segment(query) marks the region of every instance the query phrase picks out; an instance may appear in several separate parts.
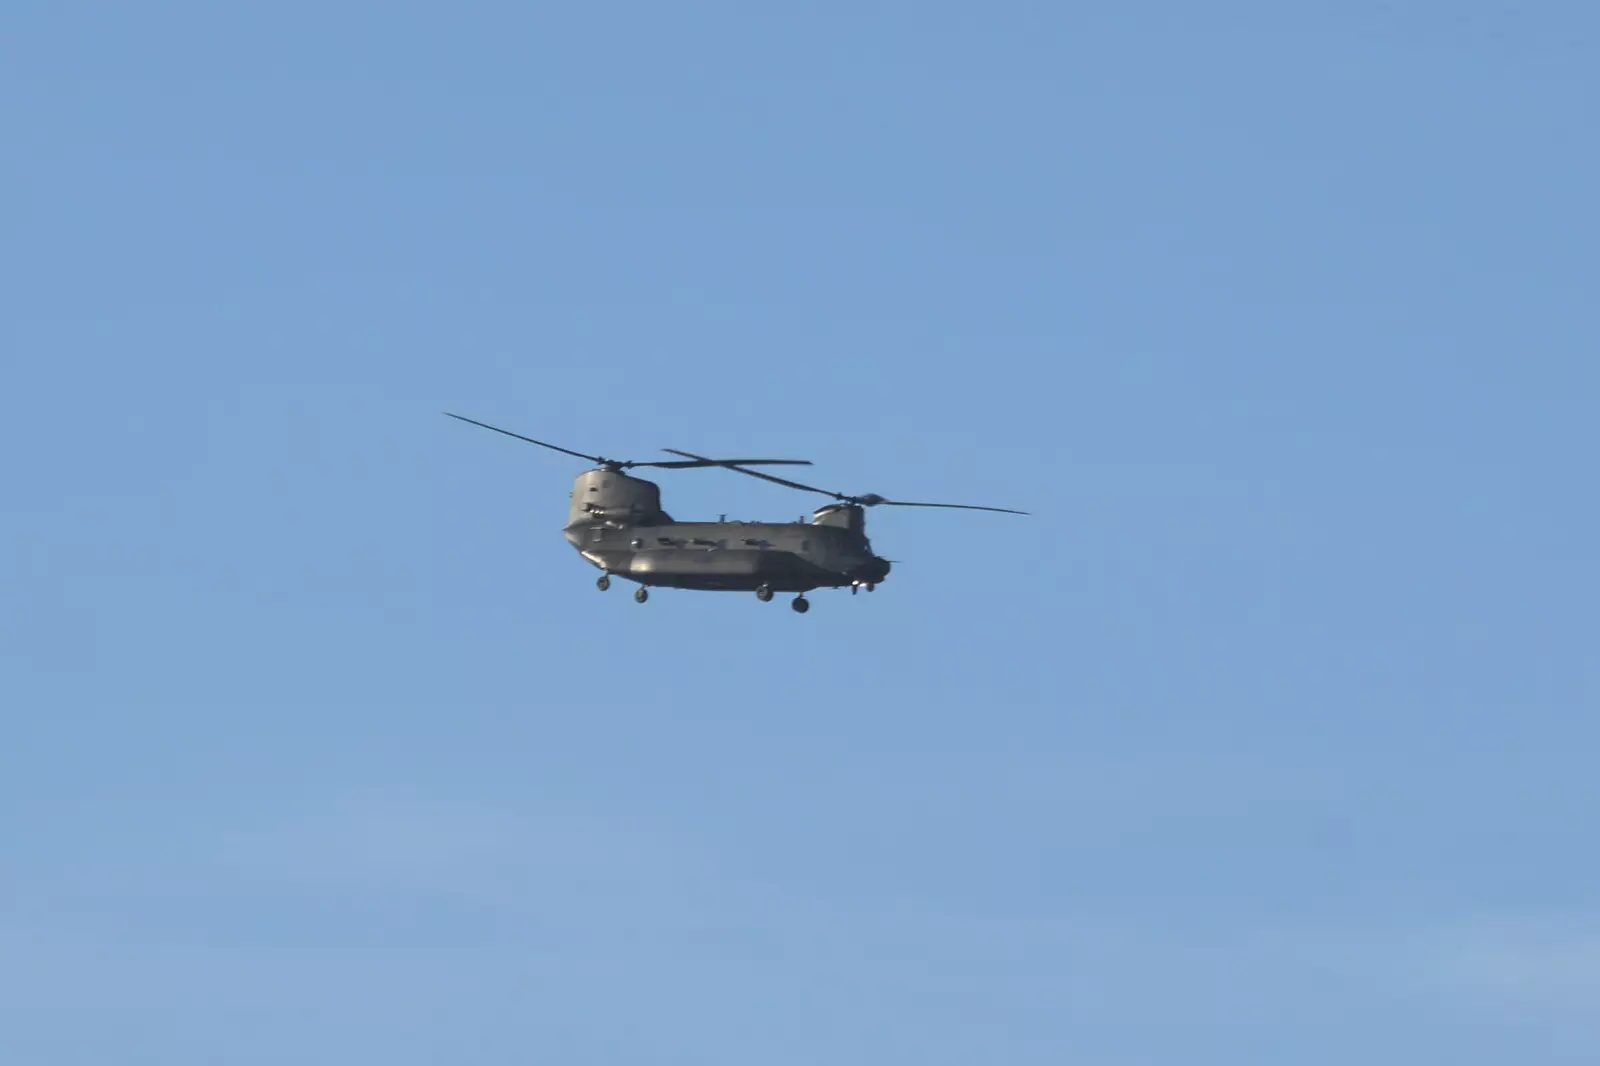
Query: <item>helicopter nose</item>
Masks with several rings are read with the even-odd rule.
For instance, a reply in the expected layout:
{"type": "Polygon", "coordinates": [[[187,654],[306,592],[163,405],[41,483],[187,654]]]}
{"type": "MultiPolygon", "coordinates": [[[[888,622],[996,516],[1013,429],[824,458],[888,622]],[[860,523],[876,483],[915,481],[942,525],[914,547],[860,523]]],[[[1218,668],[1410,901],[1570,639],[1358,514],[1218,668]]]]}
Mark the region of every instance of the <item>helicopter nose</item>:
{"type": "Polygon", "coordinates": [[[891,569],[891,564],[889,560],[879,557],[874,557],[863,569],[863,578],[866,582],[874,584],[882,582],[887,576],[891,569]]]}

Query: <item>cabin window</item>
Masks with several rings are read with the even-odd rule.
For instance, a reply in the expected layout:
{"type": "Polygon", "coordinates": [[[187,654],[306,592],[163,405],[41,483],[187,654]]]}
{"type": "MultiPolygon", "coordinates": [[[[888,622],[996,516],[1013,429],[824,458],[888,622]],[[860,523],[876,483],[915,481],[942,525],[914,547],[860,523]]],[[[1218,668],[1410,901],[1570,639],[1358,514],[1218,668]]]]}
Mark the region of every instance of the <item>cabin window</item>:
{"type": "Polygon", "coordinates": [[[597,544],[602,543],[604,539],[604,529],[600,527],[596,527],[591,530],[590,537],[591,542],[597,544]]]}
{"type": "Polygon", "coordinates": [[[644,548],[645,544],[644,540],[640,538],[634,538],[631,542],[631,547],[636,550],[640,550],[644,548]]]}

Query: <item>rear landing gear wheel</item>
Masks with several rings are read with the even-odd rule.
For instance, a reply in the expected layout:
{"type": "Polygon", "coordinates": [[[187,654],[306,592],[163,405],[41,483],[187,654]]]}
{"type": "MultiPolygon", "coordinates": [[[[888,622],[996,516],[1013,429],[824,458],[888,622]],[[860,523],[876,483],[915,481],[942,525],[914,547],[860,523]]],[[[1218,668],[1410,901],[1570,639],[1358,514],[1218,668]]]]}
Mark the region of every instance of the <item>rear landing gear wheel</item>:
{"type": "Polygon", "coordinates": [[[645,603],[649,597],[648,589],[641,585],[636,591],[633,598],[639,603],[645,603]]]}
{"type": "Polygon", "coordinates": [[[803,614],[809,610],[809,602],[803,595],[796,597],[792,604],[793,611],[803,614]]]}
{"type": "Polygon", "coordinates": [[[603,575],[596,580],[596,587],[603,592],[609,589],[610,585],[610,579],[608,575],[603,575]]]}
{"type": "Polygon", "coordinates": [[[772,588],[768,585],[763,584],[755,590],[757,598],[762,602],[769,602],[773,599],[774,595],[772,588]]]}

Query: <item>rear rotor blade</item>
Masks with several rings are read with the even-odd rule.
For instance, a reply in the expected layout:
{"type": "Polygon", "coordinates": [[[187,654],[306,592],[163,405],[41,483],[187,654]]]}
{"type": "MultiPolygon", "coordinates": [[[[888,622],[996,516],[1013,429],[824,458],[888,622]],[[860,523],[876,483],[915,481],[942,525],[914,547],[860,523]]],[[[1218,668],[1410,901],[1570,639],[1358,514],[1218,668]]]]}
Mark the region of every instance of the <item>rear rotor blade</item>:
{"type": "Polygon", "coordinates": [[[556,445],[541,441],[469,418],[448,412],[442,412],[450,417],[524,441],[579,458],[585,459],[598,463],[604,463],[608,461],[602,457],[590,455],[561,447],[556,445]]]}
{"type": "MultiPolygon", "coordinates": [[[[804,491],[812,492],[828,496],[840,501],[869,507],[881,504],[900,506],[929,507],[951,509],[964,509],[1026,515],[1030,512],[994,507],[945,503],[934,503],[887,500],[875,494],[858,497],[846,495],[760,472],[730,465],[729,468],[746,475],[804,491]]],[[[715,460],[706,460],[702,457],[684,451],[667,448],[667,452],[718,465],[715,460]]]]}
{"type": "MultiPolygon", "coordinates": [[[[838,500],[846,501],[850,498],[834,492],[818,488],[738,466],[728,465],[728,469],[761,479],[804,491],[808,491],[828,496],[838,500]]],[[[727,465],[730,461],[720,462],[679,450],[667,448],[663,450],[673,454],[681,455],[711,465],[727,465]]]]}
{"type": "Polygon", "coordinates": [[[877,501],[885,505],[977,510],[1024,515],[1029,515],[1029,512],[994,507],[940,503],[929,503],[887,500],[877,501]]]}

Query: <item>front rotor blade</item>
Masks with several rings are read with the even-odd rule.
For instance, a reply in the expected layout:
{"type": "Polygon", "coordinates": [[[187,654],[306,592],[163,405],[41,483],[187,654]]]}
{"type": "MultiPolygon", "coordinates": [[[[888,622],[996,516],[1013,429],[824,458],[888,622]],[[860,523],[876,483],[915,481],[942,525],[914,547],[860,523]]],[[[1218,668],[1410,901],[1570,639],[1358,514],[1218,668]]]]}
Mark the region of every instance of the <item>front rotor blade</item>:
{"type": "Polygon", "coordinates": [[[462,416],[448,412],[442,412],[450,417],[530,443],[573,456],[599,463],[607,461],[601,457],[589,455],[528,437],[462,416]]]}
{"type": "Polygon", "coordinates": [[[751,465],[812,465],[810,460],[746,459],[703,459],[645,462],[634,462],[627,465],[634,467],[646,467],[672,469],[680,469],[727,466],[732,467],[751,465]]]}
{"type": "Polygon", "coordinates": [[[930,503],[884,500],[879,503],[886,505],[978,510],[1023,515],[1028,515],[1031,513],[1016,510],[992,507],[943,503],[930,503]]]}
{"type": "MultiPolygon", "coordinates": [[[[831,491],[818,488],[738,466],[731,466],[727,468],[750,476],[804,491],[809,491],[832,497],[839,500],[847,500],[847,497],[831,491]]],[[[716,465],[725,465],[681,450],[667,448],[662,450],[716,465]]]]}

